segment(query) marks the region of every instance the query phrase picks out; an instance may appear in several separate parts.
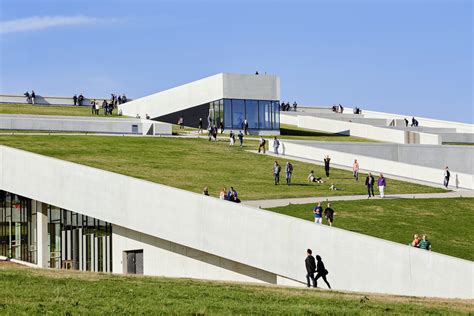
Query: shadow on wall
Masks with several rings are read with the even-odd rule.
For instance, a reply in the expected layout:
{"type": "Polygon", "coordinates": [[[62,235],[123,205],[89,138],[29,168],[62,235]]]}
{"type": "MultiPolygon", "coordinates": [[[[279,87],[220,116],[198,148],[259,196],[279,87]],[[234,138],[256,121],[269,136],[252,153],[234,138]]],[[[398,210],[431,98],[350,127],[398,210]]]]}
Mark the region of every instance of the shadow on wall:
{"type": "MultiPolygon", "coordinates": [[[[162,251],[171,252],[176,256],[183,256],[187,262],[183,261],[184,269],[181,265],[177,267],[175,273],[160,273],[159,269],[146,274],[167,276],[199,278],[203,276],[188,274],[190,275],[182,275],[186,271],[195,271],[197,268],[189,266],[195,264],[191,261],[196,260],[217,267],[271,284],[277,284],[277,275],[273,273],[256,268],[218,256],[172,242],[156,237],[121,227],[115,227],[113,233],[127,239],[132,239],[134,245],[133,249],[135,249],[137,244],[141,247],[145,243],[144,256],[159,257],[159,254],[155,255],[150,254],[148,248],[158,248],[157,251],[162,251]]],[[[127,251],[132,249],[121,249],[122,252],[127,251]]],[[[207,279],[213,279],[210,274],[207,279]]],[[[146,266],[146,261],[144,257],[144,263],[146,266]]]]}

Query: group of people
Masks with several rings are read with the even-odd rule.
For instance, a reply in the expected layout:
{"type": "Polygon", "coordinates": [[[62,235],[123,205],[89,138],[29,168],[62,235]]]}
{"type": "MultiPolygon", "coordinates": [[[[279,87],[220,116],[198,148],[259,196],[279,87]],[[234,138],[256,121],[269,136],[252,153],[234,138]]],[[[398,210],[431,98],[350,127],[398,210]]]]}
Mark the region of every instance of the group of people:
{"type": "Polygon", "coordinates": [[[307,248],[307,255],[305,261],[305,265],[307,273],[306,275],[307,283],[307,287],[311,287],[311,281],[313,287],[316,288],[317,286],[317,281],[320,277],[325,282],[329,289],[332,289],[326,277],[329,273],[324,264],[320,255],[316,255],[316,261],[312,254],[312,250],[307,248]],[[316,273],[316,276],[313,275],[316,273]]]}
{"type": "MultiPolygon", "coordinates": [[[[275,159],[272,170],[275,185],[278,185],[280,181],[280,174],[282,169],[278,162],[275,159]]],[[[287,161],[285,167],[285,177],[287,186],[291,185],[292,176],[293,172],[293,165],[291,162],[287,161]]]]}
{"type": "MultiPolygon", "coordinates": [[[[238,203],[240,203],[241,202],[238,195],[238,192],[231,186],[229,191],[227,191],[225,187],[223,187],[219,194],[219,199],[233,202],[238,203]]],[[[207,186],[203,188],[203,195],[208,196],[209,196],[209,190],[207,186]]]]}
{"type": "MultiPolygon", "coordinates": [[[[413,127],[418,127],[419,125],[418,119],[417,121],[413,116],[411,120],[411,125],[409,126],[413,127]]],[[[404,118],[405,126],[408,127],[409,125],[409,123],[408,119],[404,118]]]]}
{"type": "MultiPolygon", "coordinates": [[[[235,134],[233,131],[230,131],[229,136],[229,144],[230,146],[234,146],[236,141],[235,134]]],[[[239,140],[240,146],[241,147],[243,147],[244,135],[240,130],[238,134],[237,136],[239,140]]]]}
{"type": "Polygon", "coordinates": [[[294,101],[292,107],[288,101],[287,103],[283,102],[280,105],[280,111],[290,111],[291,109],[292,108],[294,112],[295,111],[297,110],[297,103],[298,102],[294,101]]]}
{"type": "Polygon", "coordinates": [[[355,107],[353,110],[353,114],[357,114],[358,115],[362,114],[362,110],[358,107],[355,107]]]}
{"type": "Polygon", "coordinates": [[[104,115],[113,115],[113,111],[115,107],[113,102],[108,103],[107,100],[104,99],[101,105],[99,101],[93,100],[91,102],[91,113],[95,115],[99,115],[100,109],[102,108],[104,115]]]}
{"type": "Polygon", "coordinates": [[[326,218],[327,222],[329,226],[332,226],[334,218],[334,211],[331,207],[331,203],[327,203],[327,207],[325,208],[323,212],[322,202],[318,202],[316,206],[314,207],[313,212],[314,218],[314,222],[318,224],[322,224],[323,222],[323,217],[326,218]]]}
{"type": "Polygon", "coordinates": [[[431,251],[431,243],[428,239],[427,235],[422,235],[414,234],[412,242],[409,244],[410,246],[425,250],[431,251]]]}
{"type": "Polygon", "coordinates": [[[32,104],[34,105],[35,103],[36,95],[34,90],[32,90],[31,93],[27,91],[24,94],[25,98],[26,96],[26,101],[28,104],[32,104]]]}
{"type": "Polygon", "coordinates": [[[341,104],[337,104],[339,105],[333,105],[332,108],[332,112],[337,113],[343,114],[344,108],[341,104]]]}
{"type": "Polygon", "coordinates": [[[81,106],[83,105],[83,102],[85,98],[83,95],[84,94],[81,94],[78,96],[75,94],[72,99],[73,99],[73,105],[76,106],[78,105],[81,106]]]}

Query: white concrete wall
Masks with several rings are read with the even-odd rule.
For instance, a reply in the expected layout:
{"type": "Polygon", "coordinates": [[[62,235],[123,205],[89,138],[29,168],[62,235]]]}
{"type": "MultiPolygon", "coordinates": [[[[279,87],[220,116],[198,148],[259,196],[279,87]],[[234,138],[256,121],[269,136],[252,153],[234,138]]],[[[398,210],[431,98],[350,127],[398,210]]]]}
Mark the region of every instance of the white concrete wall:
{"type": "Polygon", "coordinates": [[[310,222],[157,184],[76,164],[1,146],[2,157],[0,189],[5,190],[100,219],[136,231],[278,275],[285,279],[305,281],[304,261],[306,248],[313,248],[316,254],[321,255],[330,273],[328,277],[334,289],[419,296],[473,298],[473,262],[425,251],[324,225],[316,225],[310,222]]]}
{"type": "Polygon", "coordinates": [[[86,132],[95,133],[128,134],[139,134],[146,135],[151,130],[156,135],[161,134],[172,135],[172,126],[169,124],[142,119],[118,118],[83,117],[61,116],[27,115],[0,115],[0,129],[5,130],[25,130],[48,131],[86,132]],[[133,125],[137,126],[137,132],[134,132],[133,125]]]}
{"type": "Polygon", "coordinates": [[[172,113],[220,99],[225,98],[233,98],[265,100],[279,100],[279,78],[275,76],[259,75],[241,75],[235,74],[221,73],[208,77],[151,95],[141,98],[135,100],[119,106],[124,115],[135,116],[138,114],[144,118],[147,114],[153,118],[172,113]]]}
{"type": "MultiPolygon", "coordinates": [[[[474,125],[470,124],[450,121],[440,120],[428,118],[420,117],[414,117],[419,121],[419,125],[428,127],[451,128],[456,128],[460,132],[470,133],[474,133],[474,125]]],[[[407,118],[411,122],[412,115],[401,115],[397,114],[363,110],[364,117],[371,118],[399,119],[407,118]]]]}
{"type": "Polygon", "coordinates": [[[120,226],[114,225],[112,229],[113,233],[112,245],[113,253],[113,273],[125,273],[125,265],[122,260],[117,259],[122,258],[125,251],[136,250],[143,250],[144,275],[148,275],[172,277],[185,278],[183,277],[216,280],[228,280],[244,282],[267,283],[271,283],[276,284],[277,279],[275,274],[264,271],[235,262],[207,253],[152,236],[137,232],[120,226]]]}
{"type": "MultiPolygon", "coordinates": [[[[421,181],[438,185],[443,183],[444,174],[444,170],[439,168],[434,168],[386,159],[379,158],[369,155],[364,155],[340,151],[344,147],[342,144],[340,150],[324,148],[324,144],[320,147],[312,146],[306,144],[282,140],[285,155],[318,161],[319,162],[323,160],[324,156],[329,155],[333,164],[346,167],[352,167],[355,158],[359,161],[361,171],[369,171],[383,174],[389,176],[394,176],[421,181]]],[[[452,171],[451,174],[450,187],[456,187],[468,189],[474,189],[474,177],[473,173],[452,171]]],[[[390,194],[390,185],[388,182],[386,193],[390,194]]],[[[272,142],[270,140],[269,148],[273,151],[272,142]]],[[[370,155],[373,151],[367,150],[370,155]]],[[[472,169],[472,159],[470,163],[472,169]]],[[[363,144],[358,145],[363,146],[363,144]]]]}
{"type": "MultiPolygon", "coordinates": [[[[361,137],[374,140],[401,144],[412,143],[413,139],[409,137],[408,132],[400,130],[347,121],[316,117],[317,116],[287,114],[281,111],[280,118],[281,123],[296,125],[301,128],[316,130],[331,133],[361,137]]],[[[425,144],[441,144],[441,137],[437,135],[424,133],[415,133],[420,136],[415,139],[422,141],[425,144]]]]}

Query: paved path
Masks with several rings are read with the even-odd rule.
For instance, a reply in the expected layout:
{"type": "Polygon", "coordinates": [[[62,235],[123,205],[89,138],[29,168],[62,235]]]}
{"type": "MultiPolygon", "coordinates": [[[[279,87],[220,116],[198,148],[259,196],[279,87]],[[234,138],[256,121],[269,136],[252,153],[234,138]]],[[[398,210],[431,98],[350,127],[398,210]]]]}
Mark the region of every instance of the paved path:
{"type": "MultiPolygon", "coordinates": [[[[314,197],[291,198],[281,199],[259,200],[255,200],[243,201],[243,203],[250,206],[264,208],[264,209],[269,208],[282,206],[286,206],[290,204],[301,204],[316,203],[319,201],[336,201],[359,200],[366,200],[368,199],[367,195],[348,195],[344,196],[336,196],[314,197]]],[[[474,191],[470,190],[457,190],[452,192],[440,193],[432,193],[410,194],[402,194],[386,195],[384,199],[407,199],[438,198],[470,197],[474,197],[474,191]]],[[[377,195],[376,197],[370,199],[381,199],[377,195]]]]}

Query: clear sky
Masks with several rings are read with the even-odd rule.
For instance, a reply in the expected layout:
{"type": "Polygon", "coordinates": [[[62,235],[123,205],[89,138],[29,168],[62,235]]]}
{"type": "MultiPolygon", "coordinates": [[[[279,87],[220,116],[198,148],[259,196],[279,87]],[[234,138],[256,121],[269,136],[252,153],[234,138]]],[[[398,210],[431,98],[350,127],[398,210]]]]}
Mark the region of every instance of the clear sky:
{"type": "Polygon", "coordinates": [[[0,0],[0,93],[20,93],[33,89],[40,95],[71,95],[79,93],[95,97],[107,96],[111,93],[125,93],[133,99],[220,72],[253,73],[257,70],[261,73],[278,74],[281,78],[281,100],[311,105],[330,105],[335,103],[375,110],[473,123],[473,2],[468,0],[290,1],[166,1],[36,0],[0,0]]]}

